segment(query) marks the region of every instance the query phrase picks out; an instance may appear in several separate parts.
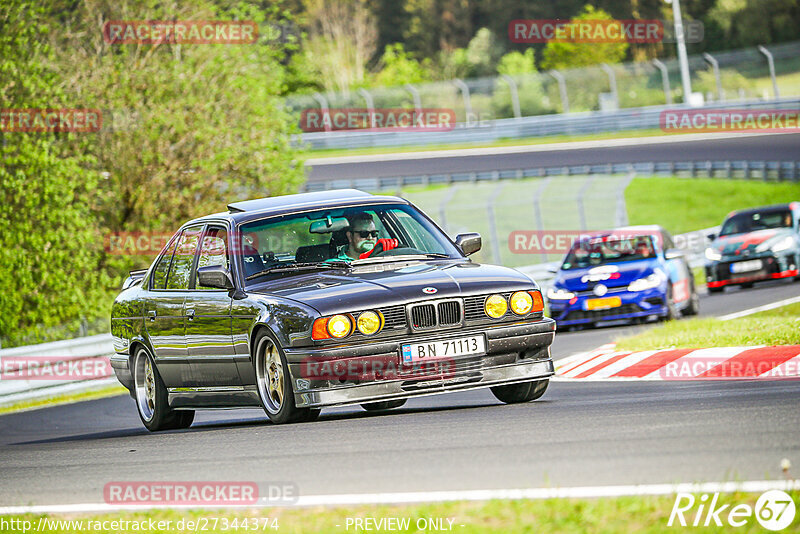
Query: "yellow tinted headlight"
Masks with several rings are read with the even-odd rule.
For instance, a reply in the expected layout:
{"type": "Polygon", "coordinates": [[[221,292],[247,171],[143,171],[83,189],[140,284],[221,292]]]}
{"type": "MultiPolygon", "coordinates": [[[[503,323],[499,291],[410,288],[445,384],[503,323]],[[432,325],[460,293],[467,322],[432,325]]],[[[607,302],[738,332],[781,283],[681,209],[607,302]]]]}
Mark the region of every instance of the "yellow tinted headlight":
{"type": "Polygon", "coordinates": [[[382,321],[381,317],[378,313],[371,311],[365,311],[359,315],[356,322],[358,330],[365,335],[372,335],[378,332],[382,326],[382,321]]]}
{"type": "Polygon", "coordinates": [[[507,312],[508,304],[505,298],[497,294],[495,294],[488,297],[485,302],[485,311],[488,316],[494,318],[500,318],[507,312]]]}
{"type": "Polygon", "coordinates": [[[345,315],[336,315],[328,319],[327,328],[330,335],[335,338],[343,338],[350,334],[352,328],[352,324],[349,317],[345,315]]]}
{"type": "Polygon", "coordinates": [[[510,300],[510,306],[513,312],[519,315],[524,315],[530,312],[533,306],[533,298],[528,292],[520,291],[511,295],[510,300]]]}

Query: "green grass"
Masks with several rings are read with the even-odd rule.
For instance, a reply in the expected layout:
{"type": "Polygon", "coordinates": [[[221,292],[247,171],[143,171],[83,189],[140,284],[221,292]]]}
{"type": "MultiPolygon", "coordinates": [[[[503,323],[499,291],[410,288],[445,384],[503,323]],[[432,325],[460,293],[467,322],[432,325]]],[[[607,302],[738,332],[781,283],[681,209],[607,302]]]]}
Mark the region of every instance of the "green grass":
{"type": "Polygon", "coordinates": [[[666,178],[638,178],[632,181],[626,191],[626,202],[630,224],[660,224],[674,234],[687,232],[721,224],[725,216],[731,211],[744,208],[800,200],[800,183],[768,183],[749,181],[720,179],[666,178]]]}
{"type": "Polygon", "coordinates": [[[123,394],[127,394],[128,390],[121,385],[113,385],[93,390],[77,393],[71,393],[27,401],[22,401],[0,406],[0,415],[11,413],[49,407],[62,404],[67,404],[123,394]]]}
{"type": "Polygon", "coordinates": [[[393,153],[404,153],[424,151],[447,150],[466,148],[488,148],[514,146],[536,145],[554,143],[631,138],[650,137],[668,135],[683,135],[679,132],[665,132],[660,129],[645,129],[580,135],[559,135],[512,139],[501,139],[496,141],[484,143],[461,143],[391,147],[371,147],[356,149],[327,149],[307,150],[300,158],[301,162],[311,158],[318,158],[393,153]]]}
{"type": "MultiPolygon", "coordinates": [[[[172,521],[168,532],[194,532],[190,528],[176,529],[179,520],[199,520],[212,532],[223,532],[219,518],[241,521],[245,518],[259,518],[259,532],[325,533],[366,532],[353,526],[353,519],[408,518],[410,528],[394,530],[398,532],[438,532],[432,529],[418,530],[416,522],[420,519],[441,519],[447,527],[447,518],[452,520],[452,532],[465,534],[480,533],[554,532],[561,533],[653,533],[683,531],[687,529],[679,524],[667,525],[676,496],[659,496],[577,499],[518,500],[475,502],[458,501],[445,503],[397,506],[369,506],[322,508],[201,511],[158,510],[138,513],[130,512],[96,515],[43,516],[51,519],[65,519],[89,521],[141,520],[172,521]],[[272,521],[262,530],[265,518],[276,519],[278,530],[271,528],[272,521]],[[213,529],[215,517],[217,528],[213,529]]],[[[759,495],[746,493],[720,494],[717,506],[730,505],[720,516],[724,527],[687,527],[693,532],[765,532],[754,517],[749,517],[746,525],[734,529],[725,522],[730,509],[737,504],[746,504],[753,508],[759,495]]],[[[34,530],[42,515],[4,516],[4,520],[19,519],[30,521],[34,530]]],[[[800,520],[796,518],[782,533],[800,532],[800,520]]],[[[691,526],[700,496],[695,494],[696,506],[683,515],[691,526]]],[[[131,528],[121,529],[92,529],[93,532],[140,532],[131,528]]],[[[75,527],[57,529],[51,522],[51,532],[84,532],[75,527]]],[[[799,502],[800,492],[791,492],[794,501],[799,502]]]]}
{"type": "Polygon", "coordinates": [[[715,318],[689,319],[668,322],[634,336],[620,338],[616,340],[618,349],[634,351],[670,348],[695,348],[728,347],[759,345],[800,345],[800,303],[798,303],[728,321],[721,321],[715,318]]]}

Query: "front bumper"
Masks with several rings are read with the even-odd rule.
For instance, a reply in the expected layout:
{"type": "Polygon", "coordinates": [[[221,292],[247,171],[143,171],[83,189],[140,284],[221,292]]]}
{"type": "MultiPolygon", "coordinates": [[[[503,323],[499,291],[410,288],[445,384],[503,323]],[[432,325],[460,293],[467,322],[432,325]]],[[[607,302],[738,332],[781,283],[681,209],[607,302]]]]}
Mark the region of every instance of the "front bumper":
{"type": "Polygon", "coordinates": [[[800,270],[794,253],[782,255],[767,255],[755,257],[739,258],[734,261],[727,257],[720,261],[706,264],[706,271],[707,287],[712,288],[718,288],[730,285],[742,284],[768,280],[795,277],[800,275],[800,270]],[[731,272],[731,266],[739,262],[753,260],[761,260],[762,264],[761,269],[752,272],[736,273],[731,272]]]}
{"type": "Polygon", "coordinates": [[[319,349],[286,349],[285,353],[294,390],[295,402],[298,407],[337,406],[406,398],[548,378],[555,373],[550,351],[555,331],[555,321],[545,318],[536,322],[489,327],[464,329],[454,332],[414,336],[403,340],[371,343],[347,347],[341,346],[319,349]],[[343,376],[339,380],[331,377],[310,377],[306,371],[308,362],[323,361],[335,361],[347,367],[347,362],[354,362],[357,369],[361,361],[393,363],[401,370],[401,344],[420,343],[485,334],[486,355],[458,357],[433,372],[398,374],[391,376],[343,376]]]}
{"type": "Polygon", "coordinates": [[[573,301],[561,300],[548,300],[551,315],[556,321],[558,326],[569,326],[586,325],[601,322],[642,318],[653,316],[663,317],[667,315],[668,310],[666,304],[666,290],[661,288],[656,288],[640,292],[622,291],[610,292],[605,297],[620,297],[621,306],[597,310],[587,310],[587,301],[598,298],[593,295],[578,295],[573,301]]]}

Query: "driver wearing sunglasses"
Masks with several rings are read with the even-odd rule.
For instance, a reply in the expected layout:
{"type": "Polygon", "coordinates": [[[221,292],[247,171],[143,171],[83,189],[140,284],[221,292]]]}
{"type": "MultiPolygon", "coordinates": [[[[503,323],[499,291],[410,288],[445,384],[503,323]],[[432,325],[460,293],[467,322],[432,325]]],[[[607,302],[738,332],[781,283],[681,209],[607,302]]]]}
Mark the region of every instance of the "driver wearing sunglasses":
{"type": "Polygon", "coordinates": [[[369,213],[361,212],[347,216],[349,226],[345,234],[347,239],[347,244],[340,246],[337,250],[337,255],[333,260],[351,261],[357,259],[361,259],[369,257],[373,252],[390,250],[398,246],[398,241],[395,239],[378,239],[379,234],[372,217],[369,213]]]}

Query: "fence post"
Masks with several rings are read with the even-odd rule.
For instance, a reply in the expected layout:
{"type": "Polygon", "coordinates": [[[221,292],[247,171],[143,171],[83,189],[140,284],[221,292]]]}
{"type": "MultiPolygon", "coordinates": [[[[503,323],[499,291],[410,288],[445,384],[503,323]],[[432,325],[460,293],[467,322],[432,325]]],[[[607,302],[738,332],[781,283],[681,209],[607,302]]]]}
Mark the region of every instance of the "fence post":
{"type": "Polygon", "coordinates": [[[719,66],[718,61],[712,56],[708,53],[703,53],[704,60],[708,62],[712,66],[716,82],[717,91],[717,95],[718,101],[722,102],[725,100],[720,77],[719,66]]]}
{"type": "Polygon", "coordinates": [[[366,103],[370,119],[370,127],[374,130],[376,127],[376,119],[374,107],[374,103],[373,99],[371,95],[367,90],[363,88],[359,88],[357,92],[363,97],[366,103]]]}
{"type": "Polygon", "coordinates": [[[440,203],[439,207],[439,211],[442,229],[449,235],[446,212],[447,205],[452,199],[455,195],[458,189],[458,185],[451,185],[449,190],[440,203]]]}
{"type": "MultiPolygon", "coordinates": [[[[327,100],[321,93],[315,92],[312,96],[320,105],[323,115],[327,115],[329,109],[328,105],[327,100]]],[[[329,120],[324,122],[324,128],[326,132],[331,132],[330,122],[329,120]]]]}
{"type": "Polygon", "coordinates": [[[452,82],[455,86],[459,88],[462,93],[465,109],[465,120],[468,124],[472,120],[473,116],[471,105],[469,88],[461,79],[456,78],[452,82]]]}
{"type": "Polygon", "coordinates": [[[488,217],[489,230],[491,235],[492,245],[492,254],[493,260],[496,265],[501,265],[502,261],[500,253],[500,245],[497,230],[495,208],[495,203],[497,198],[505,185],[506,184],[500,181],[489,197],[486,206],[488,217]]]}
{"type": "Polygon", "coordinates": [[[610,91],[613,96],[616,108],[619,109],[619,101],[617,87],[616,76],[614,71],[608,64],[604,63],[599,66],[606,72],[609,79],[610,91]]]}
{"type": "Polygon", "coordinates": [[[779,98],[779,91],[777,83],[776,78],[773,55],[769,51],[765,46],[759,45],[758,50],[767,58],[770,74],[771,79],[773,87],[774,98],[777,99],[779,98]]]}
{"type": "Polygon", "coordinates": [[[560,97],[562,104],[562,113],[569,113],[569,105],[568,94],[567,94],[565,78],[558,70],[553,69],[546,72],[551,76],[557,81],[559,88],[560,97]]]}
{"type": "Polygon", "coordinates": [[[502,74],[500,77],[508,84],[510,91],[514,116],[518,119],[521,118],[521,112],[517,85],[514,79],[510,76],[506,74],[502,74]]]}
{"type": "Polygon", "coordinates": [[[672,105],[672,99],[669,79],[668,74],[668,69],[664,63],[657,59],[652,60],[653,65],[657,67],[660,70],[662,79],[662,84],[665,95],[666,103],[668,105],[672,105]]]}
{"type": "Polygon", "coordinates": [[[421,100],[420,95],[417,89],[413,85],[409,84],[405,84],[404,87],[412,96],[412,97],[417,115],[421,115],[421,100]]]}
{"type": "MultiPolygon", "coordinates": [[[[540,202],[541,196],[553,178],[554,177],[551,176],[544,178],[537,188],[534,193],[534,214],[536,222],[536,227],[538,231],[543,231],[544,227],[540,202]]],[[[541,255],[544,262],[548,262],[548,255],[544,251],[541,255]]]]}
{"type": "Polygon", "coordinates": [[[587,177],[584,183],[581,187],[578,194],[577,199],[577,203],[579,214],[579,218],[580,230],[584,231],[588,230],[585,211],[584,200],[585,195],[589,187],[595,179],[594,175],[587,177]]]}

